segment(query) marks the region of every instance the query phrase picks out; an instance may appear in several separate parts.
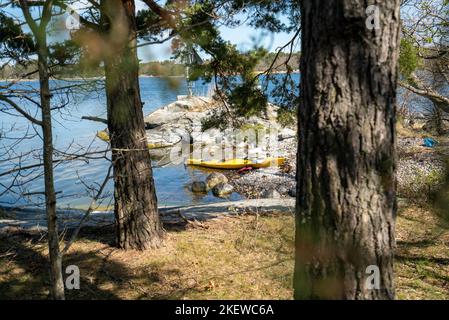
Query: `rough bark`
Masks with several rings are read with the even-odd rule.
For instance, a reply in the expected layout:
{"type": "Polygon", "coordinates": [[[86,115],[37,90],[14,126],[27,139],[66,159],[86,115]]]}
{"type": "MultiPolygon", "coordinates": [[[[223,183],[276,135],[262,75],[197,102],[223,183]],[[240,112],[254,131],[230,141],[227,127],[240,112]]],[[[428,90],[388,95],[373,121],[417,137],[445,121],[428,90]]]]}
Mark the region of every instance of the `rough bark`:
{"type": "Polygon", "coordinates": [[[399,23],[399,0],[375,1],[380,10],[380,30],[369,30],[366,26],[366,2],[354,0],[329,1],[325,0],[303,0],[301,4],[302,13],[301,100],[298,112],[299,125],[297,210],[296,217],[296,257],[294,282],[296,299],[394,299],[393,266],[394,236],[396,207],[395,188],[395,125],[399,23]],[[366,284],[368,278],[367,267],[375,265],[380,269],[380,289],[369,289],[366,284]]]}
{"type": "Polygon", "coordinates": [[[159,218],[149,150],[147,144],[138,76],[138,62],[136,46],[135,1],[125,0],[109,0],[103,2],[102,13],[109,22],[109,30],[110,52],[106,53],[105,61],[108,126],[111,142],[114,173],[114,184],[115,210],[118,247],[124,249],[136,249],[141,250],[160,246],[162,239],[163,231],[159,218]]]}

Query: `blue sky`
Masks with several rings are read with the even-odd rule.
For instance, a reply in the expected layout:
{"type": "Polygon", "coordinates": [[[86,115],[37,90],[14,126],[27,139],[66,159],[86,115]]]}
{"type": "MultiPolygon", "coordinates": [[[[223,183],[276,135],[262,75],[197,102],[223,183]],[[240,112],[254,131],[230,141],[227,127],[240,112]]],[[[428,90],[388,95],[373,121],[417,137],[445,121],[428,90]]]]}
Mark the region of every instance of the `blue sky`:
{"type": "MultiPolygon", "coordinates": [[[[292,35],[285,33],[274,34],[272,33],[267,33],[262,30],[258,30],[246,25],[244,25],[234,28],[221,27],[220,31],[224,39],[229,41],[232,43],[237,45],[240,50],[244,51],[253,48],[255,44],[263,46],[270,51],[274,51],[279,47],[284,46],[291,39],[292,35]]],[[[159,60],[165,60],[169,59],[171,55],[170,46],[170,42],[162,45],[154,45],[142,48],[139,51],[139,58],[144,61],[159,60]]],[[[294,50],[299,52],[299,46],[294,50]]]]}
{"type": "MultiPolygon", "coordinates": [[[[273,51],[289,42],[293,35],[285,33],[268,33],[264,30],[256,29],[246,24],[233,28],[222,26],[220,29],[221,34],[224,39],[232,43],[237,45],[240,50],[245,51],[251,49],[256,45],[265,47],[268,51],[273,51]]],[[[171,55],[170,46],[170,42],[162,45],[155,45],[146,48],[142,48],[139,52],[139,58],[144,61],[157,60],[165,60],[169,59],[171,55]]],[[[299,43],[298,46],[294,51],[299,51],[299,43]]]]}
{"type": "MultiPolygon", "coordinates": [[[[244,24],[234,28],[222,27],[221,26],[220,31],[224,39],[227,40],[236,45],[243,51],[253,48],[256,43],[258,46],[262,45],[270,51],[274,51],[279,47],[283,46],[291,39],[292,35],[284,33],[276,34],[271,33],[267,34],[266,31],[256,29],[244,24]]],[[[169,60],[172,54],[170,49],[171,43],[169,40],[168,42],[161,45],[154,45],[143,47],[139,49],[139,57],[143,62],[158,60],[169,60]]],[[[21,10],[16,8],[8,11],[14,17],[21,19],[21,10]]],[[[58,41],[68,37],[68,33],[58,34],[59,35],[54,35],[53,40],[58,41]]],[[[142,1],[138,0],[136,2],[136,9],[139,10],[147,7],[142,1]]],[[[82,0],[73,8],[76,9],[85,7],[85,1],[82,0]]],[[[296,51],[300,50],[298,46],[295,50],[296,51]]]]}
{"type": "MultiPolygon", "coordinates": [[[[292,35],[284,33],[276,34],[266,34],[264,31],[256,29],[247,25],[242,25],[235,28],[220,27],[220,31],[224,39],[227,40],[236,45],[243,51],[251,48],[255,45],[253,44],[262,45],[270,51],[274,51],[279,47],[283,46],[291,39],[292,35]]],[[[165,60],[169,59],[171,55],[170,48],[170,44],[169,42],[163,45],[152,46],[147,48],[142,48],[139,52],[139,58],[144,61],[157,60],[165,60]]],[[[136,9],[138,10],[146,8],[146,6],[142,1],[138,0],[136,2],[136,9]]],[[[299,52],[299,47],[294,50],[299,52]]]]}

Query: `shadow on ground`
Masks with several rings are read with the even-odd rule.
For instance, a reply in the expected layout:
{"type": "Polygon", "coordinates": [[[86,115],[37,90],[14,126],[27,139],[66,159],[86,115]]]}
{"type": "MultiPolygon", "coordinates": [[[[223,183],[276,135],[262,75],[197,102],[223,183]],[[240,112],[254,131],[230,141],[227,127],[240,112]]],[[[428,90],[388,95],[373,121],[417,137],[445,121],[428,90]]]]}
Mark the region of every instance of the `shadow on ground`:
{"type": "MultiPolygon", "coordinates": [[[[161,248],[142,252],[117,250],[114,246],[114,230],[113,226],[98,228],[84,228],[64,259],[63,266],[74,265],[79,267],[81,275],[81,290],[65,291],[68,299],[288,299],[292,297],[293,245],[293,216],[289,214],[280,214],[276,216],[254,216],[226,217],[214,220],[176,223],[164,225],[166,232],[165,246],[161,248]]],[[[0,299],[48,299],[49,276],[46,245],[46,239],[38,234],[16,233],[0,239],[0,299]]]]}
{"type": "MultiPolygon", "coordinates": [[[[79,241],[86,246],[78,246],[76,250],[70,250],[68,254],[64,256],[63,270],[70,265],[75,265],[79,267],[81,272],[81,290],[66,290],[66,299],[122,299],[127,297],[122,294],[130,290],[137,292],[131,297],[135,299],[175,299],[195,288],[182,288],[167,295],[149,292],[143,287],[139,287],[138,283],[145,283],[147,287],[156,285],[164,280],[157,271],[147,272],[134,268],[130,268],[127,263],[121,263],[109,257],[119,250],[114,247],[114,231],[112,227],[105,227],[101,228],[86,228],[79,234],[79,241]],[[95,243],[94,250],[90,249],[89,243],[95,243]]],[[[0,299],[49,299],[49,294],[48,288],[50,284],[48,258],[46,251],[46,238],[40,236],[23,233],[19,233],[0,240],[0,299]]],[[[166,226],[167,230],[176,231],[185,230],[186,225],[178,224],[166,226]]],[[[176,274],[176,269],[171,272],[176,274]]]]}

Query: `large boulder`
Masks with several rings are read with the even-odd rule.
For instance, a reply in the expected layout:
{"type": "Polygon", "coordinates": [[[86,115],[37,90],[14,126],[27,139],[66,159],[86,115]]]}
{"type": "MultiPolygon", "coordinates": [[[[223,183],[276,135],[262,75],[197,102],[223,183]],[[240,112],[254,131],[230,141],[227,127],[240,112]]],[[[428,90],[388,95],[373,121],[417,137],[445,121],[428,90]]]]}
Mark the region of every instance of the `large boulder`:
{"type": "Polygon", "coordinates": [[[215,173],[211,173],[206,179],[207,188],[212,189],[219,184],[222,183],[226,184],[228,181],[227,177],[223,174],[222,173],[214,172],[215,173]]]}
{"type": "Polygon", "coordinates": [[[164,129],[166,130],[158,131],[153,130],[147,131],[146,135],[149,146],[153,146],[153,148],[158,147],[167,147],[172,146],[180,142],[183,138],[183,136],[174,130],[170,130],[164,129]]]}
{"type": "Polygon", "coordinates": [[[191,188],[192,192],[197,193],[207,193],[208,189],[207,188],[207,184],[205,182],[201,181],[194,181],[191,186],[191,188]]]}
{"type": "Polygon", "coordinates": [[[224,197],[230,195],[234,191],[234,187],[232,185],[225,183],[221,183],[217,185],[212,189],[213,194],[217,197],[224,197]]]}
{"type": "Polygon", "coordinates": [[[196,114],[200,113],[204,113],[213,108],[214,108],[215,104],[213,100],[208,98],[200,97],[185,97],[185,98],[172,103],[156,110],[147,116],[145,118],[145,122],[150,123],[156,124],[173,122],[174,123],[182,119],[185,119],[186,116],[190,117],[191,116],[196,117],[195,113],[196,114]]]}

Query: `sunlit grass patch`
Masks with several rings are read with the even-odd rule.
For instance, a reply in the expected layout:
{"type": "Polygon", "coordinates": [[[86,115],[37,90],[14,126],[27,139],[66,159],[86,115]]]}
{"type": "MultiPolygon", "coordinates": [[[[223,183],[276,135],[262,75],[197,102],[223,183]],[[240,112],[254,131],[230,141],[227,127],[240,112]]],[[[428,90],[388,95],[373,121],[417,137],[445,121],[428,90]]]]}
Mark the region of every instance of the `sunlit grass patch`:
{"type": "Polygon", "coordinates": [[[395,266],[397,282],[397,297],[400,299],[449,299],[449,230],[447,222],[441,219],[428,208],[413,206],[400,209],[397,225],[397,241],[396,262],[395,266]]]}
{"type": "MultiPolygon", "coordinates": [[[[117,250],[113,246],[113,229],[86,230],[74,245],[65,259],[64,266],[74,264],[79,266],[81,273],[81,290],[67,291],[67,299],[293,299],[292,277],[294,262],[294,216],[290,214],[278,214],[270,216],[259,216],[251,215],[218,219],[167,231],[165,246],[159,249],[142,252],[117,250]]],[[[449,299],[449,234],[446,224],[426,207],[404,206],[400,210],[397,222],[396,285],[398,299],[449,299]]],[[[32,238],[24,236],[15,236],[0,241],[0,299],[27,298],[45,299],[48,295],[48,276],[45,239],[32,238]],[[13,255],[1,256],[9,250],[13,255]]]]}

